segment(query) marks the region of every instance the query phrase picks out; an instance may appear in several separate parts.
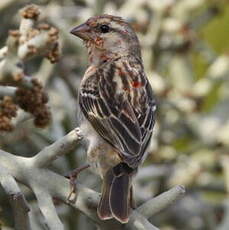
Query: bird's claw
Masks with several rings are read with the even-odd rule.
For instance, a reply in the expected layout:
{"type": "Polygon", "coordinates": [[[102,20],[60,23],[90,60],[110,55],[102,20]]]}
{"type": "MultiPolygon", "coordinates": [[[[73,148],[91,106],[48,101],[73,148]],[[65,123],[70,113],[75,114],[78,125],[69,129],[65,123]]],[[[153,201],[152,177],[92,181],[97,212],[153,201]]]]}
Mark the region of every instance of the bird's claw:
{"type": "Polygon", "coordinates": [[[68,179],[69,177],[70,188],[70,192],[67,198],[67,202],[70,203],[75,203],[77,198],[77,192],[76,183],[75,183],[80,172],[89,167],[91,166],[88,164],[83,166],[82,166],[75,169],[66,176],[68,179]]]}

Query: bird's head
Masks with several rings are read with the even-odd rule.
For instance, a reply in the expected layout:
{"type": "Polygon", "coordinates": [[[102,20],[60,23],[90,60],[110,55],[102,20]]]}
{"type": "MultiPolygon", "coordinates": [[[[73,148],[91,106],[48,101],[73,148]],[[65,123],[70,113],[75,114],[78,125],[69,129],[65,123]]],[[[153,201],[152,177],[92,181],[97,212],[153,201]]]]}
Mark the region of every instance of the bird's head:
{"type": "Polygon", "coordinates": [[[109,15],[100,15],[102,16],[97,16],[89,18],[86,22],[72,29],[71,32],[74,35],[78,36],[86,42],[88,49],[90,49],[89,55],[90,57],[90,52],[100,54],[111,56],[134,55],[141,58],[140,48],[138,39],[134,31],[130,25],[120,17],[109,15]]]}

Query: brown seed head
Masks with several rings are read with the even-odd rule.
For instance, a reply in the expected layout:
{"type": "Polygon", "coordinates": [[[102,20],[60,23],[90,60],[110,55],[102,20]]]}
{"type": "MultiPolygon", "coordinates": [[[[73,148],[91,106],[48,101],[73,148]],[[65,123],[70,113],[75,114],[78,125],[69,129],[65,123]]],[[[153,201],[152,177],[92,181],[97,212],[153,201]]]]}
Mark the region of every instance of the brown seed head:
{"type": "Polygon", "coordinates": [[[37,20],[40,14],[39,8],[36,5],[32,4],[28,6],[27,6],[21,10],[21,16],[25,18],[30,19],[37,20]]]}
{"type": "Polygon", "coordinates": [[[32,81],[33,86],[31,89],[19,88],[16,92],[16,100],[18,105],[24,110],[30,113],[34,116],[34,124],[39,127],[43,127],[47,126],[51,119],[51,114],[47,105],[48,99],[48,95],[44,92],[43,87],[38,80],[34,79],[32,81]]]}
{"type": "Polygon", "coordinates": [[[13,129],[13,125],[11,123],[11,119],[17,115],[17,107],[15,103],[14,105],[13,99],[11,97],[5,96],[2,102],[0,102],[0,131],[12,131],[13,129]]]}

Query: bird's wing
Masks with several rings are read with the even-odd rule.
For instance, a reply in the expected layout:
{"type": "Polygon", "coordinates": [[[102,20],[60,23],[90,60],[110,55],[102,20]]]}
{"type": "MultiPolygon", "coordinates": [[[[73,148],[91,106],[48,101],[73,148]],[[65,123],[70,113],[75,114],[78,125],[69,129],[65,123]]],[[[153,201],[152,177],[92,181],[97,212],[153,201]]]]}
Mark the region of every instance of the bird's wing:
{"type": "Polygon", "coordinates": [[[118,61],[107,65],[106,68],[100,68],[95,74],[98,76],[92,76],[81,85],[80,95],[79,100],[81,108],[85,116],[90,122],[99,135],[117,149],[121,156],[125,159],[132,158],[132,159],[139,158],[144,152],[148,144],[152,131],[154,120],[154,102],[151,88],[146,78],[139,67],[129,66],[127,62],[118,61]],[[128,72],[126,68],[130,68],[128,72]]]}

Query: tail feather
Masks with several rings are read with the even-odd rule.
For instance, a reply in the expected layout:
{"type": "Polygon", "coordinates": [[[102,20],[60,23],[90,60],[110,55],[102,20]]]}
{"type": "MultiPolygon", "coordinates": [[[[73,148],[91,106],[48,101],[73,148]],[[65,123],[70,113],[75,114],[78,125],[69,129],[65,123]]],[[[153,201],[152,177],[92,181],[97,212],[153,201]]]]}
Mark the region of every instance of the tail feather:
{"type": "Polygon", "coordinates": [[[98,215],[101,219],[105,220],[113,218],[113,217],[122,223],[127,223],[129,219],[130,208],[131,184],[132,174],[130,169],[126,164],[125,168],[122,163],[107,171],[103,181],[102,192],[102,196],[97,209],[98,215]]]}
{"type": "Polygon", "coordinates": [[[103,180],[102,190],[102,194],[98,207],[97,212],[100,219],[105,220],[113,218],[111,211],[109,202],[110,192],[112,184],[114,177],[113,171],[111,170],[109,170],[106,174],[103,180]]]}
{"type": "Polygon", "coordinates": [[[128,174],[124,174],[120,176],[114,178],[111,189],[110,194],[110,201],[109,199],[111,211],[114,218],[115,218],[122,223],[127,223],[129,219],[129,214],[130,208],[129,201],[130,195],[129,197],[130,191],[130,178],[128,174]]]}

